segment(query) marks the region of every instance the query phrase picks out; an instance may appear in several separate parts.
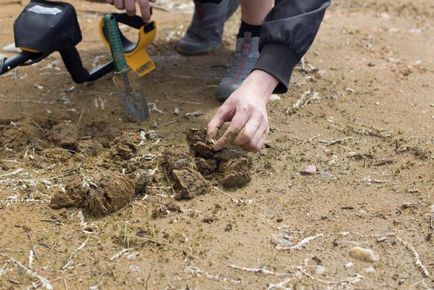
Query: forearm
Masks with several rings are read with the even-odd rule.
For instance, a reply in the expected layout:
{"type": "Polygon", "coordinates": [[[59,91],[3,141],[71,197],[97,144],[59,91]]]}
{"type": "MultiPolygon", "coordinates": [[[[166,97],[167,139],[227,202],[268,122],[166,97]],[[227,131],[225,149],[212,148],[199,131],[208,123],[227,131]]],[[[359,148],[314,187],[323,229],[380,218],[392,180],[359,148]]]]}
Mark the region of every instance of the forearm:
{"type": "Polygon", "coordinates": [[[254,70],[244,81],[241,87],[249,87],[250,91],[256,92],[255,96],[257,96],[258,100],[265,103],[268,103],[269,99],[279,82],[274,76],[264,71],[260,70],[254,70]]]}
{"type": "Polygon", "coordinates": [[[325,11],[331,1],[323,0],[276,0],[275,6],[267,16],[262,26],[261,38],[259,47],[261,54],[255,68],[266,72],[272,75],[279,81],[275,90],[276,94],[286,92],[290,77],[294,68],[310,47],[314,40],[324,16],[325,11]]]}

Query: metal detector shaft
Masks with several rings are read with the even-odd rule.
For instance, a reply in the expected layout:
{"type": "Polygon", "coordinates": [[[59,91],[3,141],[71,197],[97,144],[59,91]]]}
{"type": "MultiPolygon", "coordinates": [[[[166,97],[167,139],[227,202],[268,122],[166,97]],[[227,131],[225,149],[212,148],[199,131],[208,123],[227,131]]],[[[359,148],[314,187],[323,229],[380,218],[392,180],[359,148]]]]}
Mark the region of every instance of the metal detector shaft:
{"type": "Polygon", "coordinates": [[[0,58],[0,75],[4,74],[13,69],[19,66],[23,65],[30,60],[34,60],[39,58],[43,55],[39,53],[23,52],[21,53],[16,55],[10,58],[8,58],[1,60],[0,58]]]}

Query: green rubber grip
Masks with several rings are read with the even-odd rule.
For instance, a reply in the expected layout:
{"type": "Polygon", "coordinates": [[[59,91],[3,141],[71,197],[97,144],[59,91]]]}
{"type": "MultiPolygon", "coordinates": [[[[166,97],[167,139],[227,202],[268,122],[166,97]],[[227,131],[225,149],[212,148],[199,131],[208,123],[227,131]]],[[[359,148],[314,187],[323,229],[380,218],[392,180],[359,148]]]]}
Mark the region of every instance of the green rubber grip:
{"type": "Polygon", "coordinates": [[[128,68],[125,57],[119,29],[117,22],[114,16],[110,14],[108,14],[103,17],[104,25],[104,30],[111,49],[112,56],[114,61],[115,69],[117,72],[121,72],[127,70],[128,68]]]}

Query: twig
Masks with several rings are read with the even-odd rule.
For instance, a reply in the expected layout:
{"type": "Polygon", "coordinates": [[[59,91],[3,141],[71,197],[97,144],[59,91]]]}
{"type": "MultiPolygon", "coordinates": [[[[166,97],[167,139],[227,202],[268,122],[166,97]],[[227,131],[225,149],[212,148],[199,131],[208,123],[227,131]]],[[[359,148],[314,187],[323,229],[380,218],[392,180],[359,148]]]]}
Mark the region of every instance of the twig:
{"type": "Polygon", "coordinates": [[[172,12],[170,10],[160,5],[153,3],[151,3],[151,7],[156,10],[160,10],[168,13],[172,12]]]}
{"type": "Polygon", "coordinates": [[[7,268],[9,265],[8,261],[6,261],[6,263],[2,266],[4,267],[0,268],[0,277],[9,271],[11,270],[7,268]]]}
{"type": "Polygon", "coordinates": [[[158,108],[155,103],[150,103],[149,106],[150,104],[151,108],[150,110],[153,112],[156,112],[160,114],[164,114],[164,112],[162,110],[158,109],[158,108]]]}
{"type": "Polygon", "coordinates": [[[281,250],[291,250],[289,251],[299,250],[306,246],[307,244],[316,239],[322,236],[323,236],[323,234],[319,234],[317,235],[308,237],[302,240],[297,244],[296,245],[287,247],[276,245],[276,249],[281,250]]]}
{"type": "Polygon", "coordinates": [[[115,254],[110,258],[110,261],[112,261],[116,260],[129,251],[130,249],[125,248],[115,254]]]}
{"type": "Polygon", "coordinates": [[[65,276],[56,278],[50,281],[54,282],[59,281],[65,279],[66,279],[77,276],[81,276],[81,277],[85,274],[92,272],[90,269],[89,271],[85,271],[78,273],[77,272],[75,273],[69,274],[65,276]]]}
{"type": "Polygon", "coordinates": [[[184,115],[184,116],[188,118],[189,117],[198,117],[204,115],[204,112],[200,111],[196,111],[192,112],[189,112],[184,115]]]}
{"type": "Polygon", "coordinates": [[[343,138],[329,141],[323,140],[319,140],[317,141],[326,145],[324,146],[329,146],[337,144],[340,144],[347,140],[350,140],[354,138],[351,137],[347,137],[343,138]]]}
{"type": "Polygon", "coordinates": [[[28,262],[28,268],[31,269],[33,268],[34,252],[33,249],[30,249],[29,253],[28,262]]]}
{"type": "Polygon", "coordinates": [[[242,280],[229,278],[221,274],[222,273],[214,274],[214,275],[207,272],[203,271],[199,268],[194,266],[190,266],[186,269],[187,273],[194,275],[206,275],[204,276],[211,280],[216,281],[230,282],[236,284],[240,284],[242,280]]]}
{"type": "Polygon", "coordinates": [[[21,269],[24,270],[25,273],[31,277],[34,278],[38,279],[44,288],[48,290],[52,290],[54,288],[53,287],[48,279],[40,275],[36,272],[33,271],[25,266],[20,262],[2,253],[0,253],[0,256],[2,256],[9,259],[9,261],[16,265],[21,269]]]}
{"type": "Polygon", "coordinates": [[[297,270],[301,272],[304,275],[309,278],[318,282],[320,282],[326,284],[340,284],[343,282],[338,282],[325,280],[318,278],[315,277],[306,272],[303,267],[297,267],[297,270]]]}
{"type": "Polygon", "coordinates": [[[282,276],[286,276],[289,274],[285,273],[277,273],[267,269],[266,267],[256,268],[250,268],[242,267],[235,265],[227,265],[231,268],[243,271],[254,273],[258,273],[266,275],[282,276]]]}
{"type": "Polygon", "coordinates": [[[150,267],[149,273],[146,280],[145,285],[145,290],[148,290],[148,284],[151,277],[154,265],[155,264],[151,264],[151,269],[150,267]]]}
{"type": "Polygon", "coordinates": [[[433,231],[434,229],[434,203],[431,207],[430,220],[430,227],[433,231]]]}
{"type": "Polygon", "coordinates": [[[228,193],[222,190],[215,186],[213,186],[213,189],[229,197],[232,201],[234,203],[237,205],[239,205],[243,203],[244,201],[240,199],[237,199],[228,193]]]}
{"type": "Polygon", "coordinates": [[[37,123],[32,119],[31,121],[41,132],[45,132],[45,130],[37,123]]]}
{"type": "Polygon", "coordinates": [[[82,118],[84,111],[84,109],[82,109],[81,113],[78,120],[76,127],[78,130],[80,123],[80,122],[82,118]]]}
{"type": "Polygon", "coordinates": [[[290,282],[293,279],[289,277],[284,280],[280,282],[276,283],[271,283],[267,285],[267,290],[284,289],[288,289],[288,288],[284,286],[290,282]]]}
{"type": "Polygon", "coordinates": [[[85,218],[81,209],[78,212],[79,220],[80,218],[80,224],[82,231],[86,234],[90,234],[88,235],[94,234],[92,235],[98,234],[99,231],[97,226],[91,225],[91,226],[86,222],[85,218]]]}
{"type": "Polygon", "coordinates": [[[17,174],[25,170],[21,168],[20,168],[18,169],[17,169],[11,172],[1,175],[0,174],[0,178],[9,177],[17,174]]]}
{"type": "Polygon", "coordinates": [[[414,247],[405,241],[400,238],[399,236],[395,235],[394,235],[398,241],[404,245],[410,252],[412,255],[414,259],[414,263],[418,269],[419,269],[423,276],[423,277],[428,278],[430,275],[429,271],[428,271],[422,263],[420,259],[419,255],[416,251],[414,247]]]}
{"type": "Polygon", "coordinates": [[[289,114],[291,114],[297,111],[298,110],[303,108],[311,102],[311,101],[316,100],[320,100],[320,98],[319,93],[309,90],[305,92],[304,92],[302,96],[293,104],[293,106],[288,109],[287,109],[286,113],[289,114]]]}
{"type": "Polygon", "coordinates": [[[177,99],[169,97],[167,93],[165,93],[166,98],[169,100],[182,103],[191,104],[197,105],[201,105],[203,103],[190,101],[185,100],[177,99]]]}
{"type": "Polygon", "coordinates": [[[62,270],[64,270],[71,266],[74,261],[74,255],[79,251],[83,249],[86,245],[90,237],[87,237],[86,239],[78,248],[71,252],[69,259],[61,269],[62,270]]]}

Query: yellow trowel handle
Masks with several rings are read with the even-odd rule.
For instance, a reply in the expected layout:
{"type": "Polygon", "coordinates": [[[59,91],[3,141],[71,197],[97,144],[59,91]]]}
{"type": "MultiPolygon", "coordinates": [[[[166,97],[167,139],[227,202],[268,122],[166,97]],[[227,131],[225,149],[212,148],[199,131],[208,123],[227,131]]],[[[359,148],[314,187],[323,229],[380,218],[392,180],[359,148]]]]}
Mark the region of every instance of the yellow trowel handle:
{"type": "MultiPolygon", "coordinates": [[[[141,77],[142,77],[155,69],[155,65],[146,50],[147,46],[151,44],[155,38],[156,34],[156,25],[154,21],[145,24],[140,17],[136,16],[131,17],[126,14],[113,14],[117,22],[134,28],[139,29],[138,42],[134,43],[129,40],[121,33],[121,39],[124,50],[125,57],[127,65],[141,77]]],[[[100,35],[103,41],[108,48],[110,47],[104,28],[104,22],[102,18],[99,27],[100,35]]]]}

